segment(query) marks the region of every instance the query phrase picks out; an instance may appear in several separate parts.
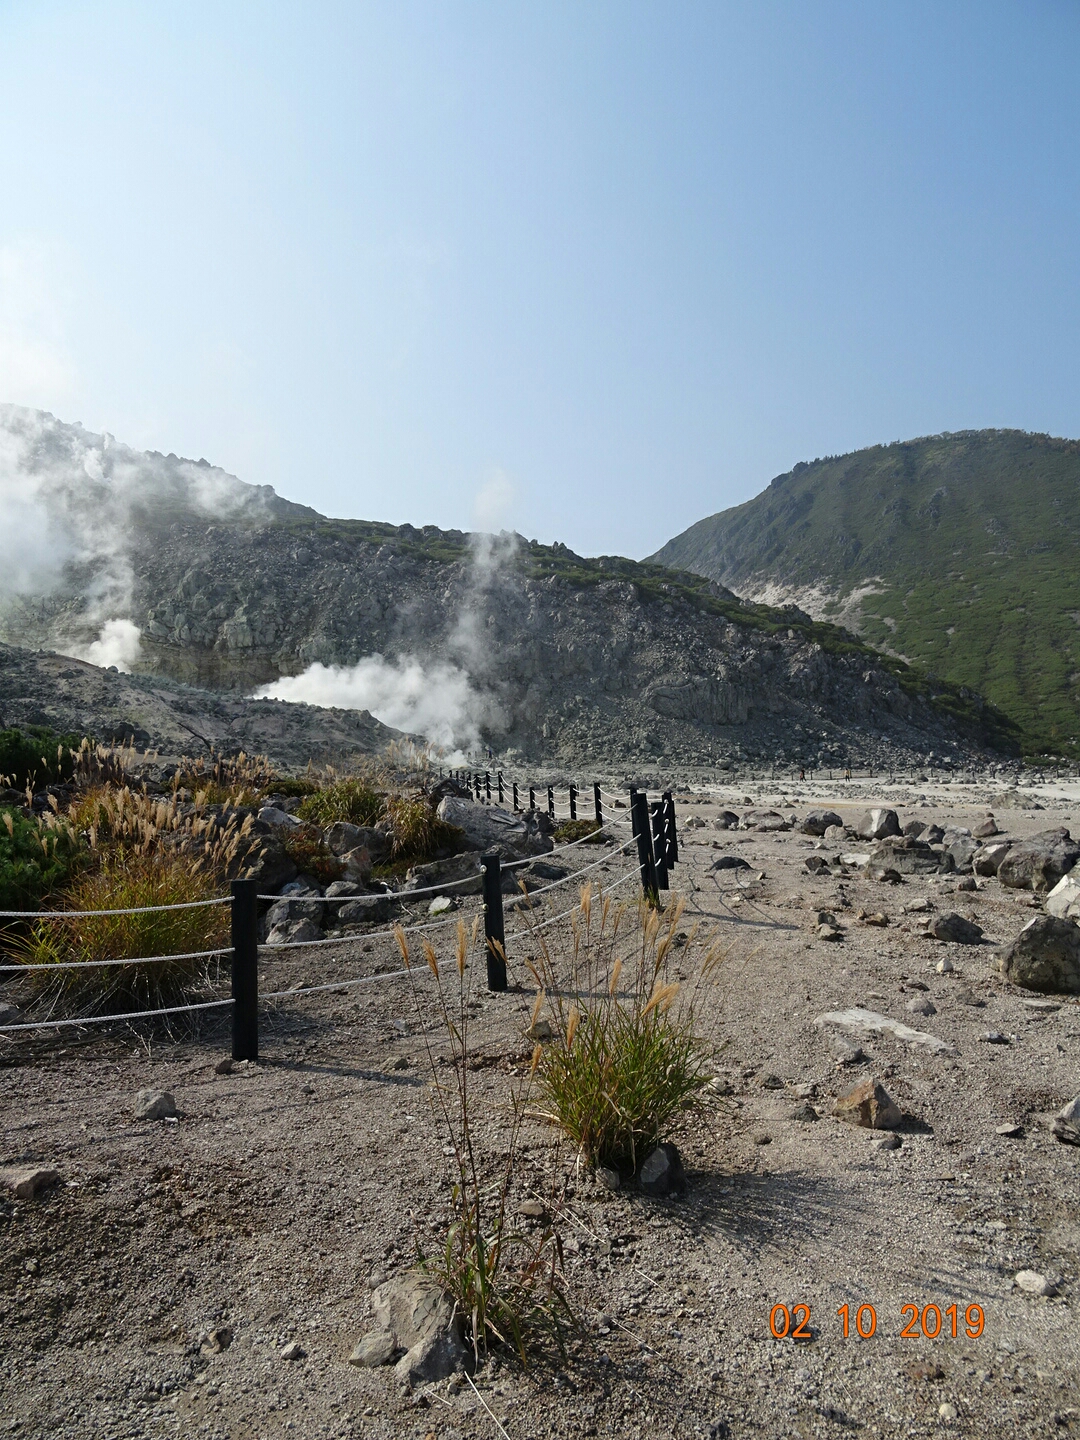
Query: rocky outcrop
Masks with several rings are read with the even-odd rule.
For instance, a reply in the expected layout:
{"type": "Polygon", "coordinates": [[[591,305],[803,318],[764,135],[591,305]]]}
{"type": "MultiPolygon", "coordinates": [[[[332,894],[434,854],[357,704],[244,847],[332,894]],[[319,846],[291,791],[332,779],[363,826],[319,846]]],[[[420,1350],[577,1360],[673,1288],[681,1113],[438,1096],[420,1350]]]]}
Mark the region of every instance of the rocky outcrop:
{"type": "Polygon", "coordinates": [[[1005,887],[1038,891],[1050,890],[1080,859],[1080,845],[1071,838],[1068,828],[1060,827],[1041,832],[1011,846],[1008,853],[1000,862],[997,873],[999,879],[1005,887]]]}

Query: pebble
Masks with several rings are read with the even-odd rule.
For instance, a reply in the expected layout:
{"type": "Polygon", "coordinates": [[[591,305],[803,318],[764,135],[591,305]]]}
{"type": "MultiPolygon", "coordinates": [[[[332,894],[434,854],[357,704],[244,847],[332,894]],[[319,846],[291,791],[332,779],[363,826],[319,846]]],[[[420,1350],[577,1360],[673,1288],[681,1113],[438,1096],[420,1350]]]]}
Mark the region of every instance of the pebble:
{"type": "Polygon", "coordinates": [[[1010,1042],[1009,1037],[1003,1033],[996,1031],[989,1031],[982,1034],[979,1038],[983,1043],[1008,1045],[1010,1042]]]}
{"type": "Polygon", "coordinates": [[[936,968],[937,973],[942,974],[954,973],[955,969],[953,962],[946,957],[942,959],[937,963],[936,968]]]}
{"type": "Polygon", "coordinates": [[[17,1198],[30,1199],[59,1180],[59,1171],[37,1166],[12,1166],[0,1168],[0,1184],[14,1192],[17,1198]]]}
{"type": "Polygon", "coordinates": [[[428,908],[428,915],[435,916],[448,912],[454,908],[454,900],[448,896],[437,896],[431,902],[428,908]]]}
{"type": "Polygon", "coordinates": [[[791,1119],[795,1121],[806,1122],[811,1122],[816,1121],[820,1118],[816,1109],[808,1103],[804,1103],[792,1110],[791,1119]]]}
{"type": "Polygon", "coordinates": [[[876,1138],[871,1142],[874,1149],[880,1151],[892,1151],[900,1148],[902,1143],[900,1137],[894,1134],[886,1134],[876,1138]]]}
{"type": "Polygon", "coordinates": [[[948,1423],[954,1421],[957,1417],[957,1410],[951,1403],[945,1402],[940,1405],[938,1411],[939,1418],[944,1422],[948,1423]]]}
{"type": "Polygon", "coordinates": [[[1048,1014],[1056,1012],[1061,1008],[1059,1002],[1042,999],[1029,999],[1022,1000],[1023,1006],[1030,1011],[1039,1014],[1048,1014]]]}
{"type": "Polygon", "coordinates": [[[525,1218],[539,1219],[543,1218],[547,1212],[543,1202],[535,1199],[529,1199],[520,1203],[517,1207],[517,1213],[525,1218]]]}
{"type": "Polygon", "coordinates": [[[816,1082],[806,1082],[798,1084],[795,1088],[796,1095],[799,1099],[806,1100],[812,1099],[817,1096],[818,1088],[816,1082]]]}
{"type": "Polygon", "coordinates": [[[953,998],[959,1004],[972,1007],[983,1007],[984,1001],[978,997],[969,989],[965,987],[956,991],[953,998]]]}
{"type": "Polygon", "coordinates": [[[176,1116],[177,1112],[175,1100],[170,1093],[148,1088],[139,1091],[135,1098],[134,1111],[136,1119],[154,1121],[176,1116]]]}
{"type": "Polygon", "coordinates": [[[906,1009],[909,1013],[925,1016],[931,1016],[937,1013],[936,1007],[928,997],[923,996],[907,1002],[906,1009]]]}
{"type": "Polygon", "coordinates": [[[298,1341],[292,1341],[285,1345],[279,1353],[282,1359],[290,1362],[302,1360],[306,1357],[306,1352],[298,1341]]]}
{"type": "Polygon", "coordinates": [[[1017,1138],[1023,1136],[1023,1129],[1022,1125],[1014,1123],[1005,1123],[994,1128],[997,1135],[1009,1138],[1017,1138]]]}
{"type": "Polygon", "coordinates": [[[234,1063],[231,1057],[225,1057],[214,1066],[214,1073],[220,1075],[226,1075],[232,1073],[234,1063]]]}
{"type": "Polygon", "coordinates": [[[595,1172],[595,1180],[602,1186],[612,1192],[619,1190],[621,1186],[621,1178],[617,1170],[606,1166],[597,1166],[595,1172]]]}
{"type": "Polygon", "coordinates": [[[1058,1289],[1045,1275],[1029,1270],[1022,1270],[1016,1274],[1014,1278],[1016,1286],[1026,1293],[1036,1296],[1048,1297],[1056,1295],[1058,1289]]]}

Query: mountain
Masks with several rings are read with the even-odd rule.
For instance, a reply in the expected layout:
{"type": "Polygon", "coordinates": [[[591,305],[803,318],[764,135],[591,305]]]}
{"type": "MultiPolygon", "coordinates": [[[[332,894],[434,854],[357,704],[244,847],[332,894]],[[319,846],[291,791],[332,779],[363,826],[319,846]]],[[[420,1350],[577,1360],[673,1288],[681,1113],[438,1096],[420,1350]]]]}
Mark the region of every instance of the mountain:
{"type": "Polygon", "coordinates": [[[981,430],[927,437],[798,464],[752,500],[704,519],[665,544],[650,560],[694,571],[757,601],[797,604],[814,616],[842,623],[882,650],[905,658],[932,674],[981,693],[1019,724],[1027,751],[1080,755],[1080,442],[1013,430],[981,430]]]}
{"type": "Polygon", "coordinates": [[[887,767],[1015,749],[1009,724],[974,693],[927,677],[793,607],[779,609],[745,601],[698,575],[614,557],[584,559],[560,545],[356,520],[331,520],[217,471],[203,484],[207,463],[137,453],[36,412],[19,412],[5,433],[0,412],[0,493],[30,496],[30,519],[22,519],[22,552],[42,553],[35,525],[47,528],[49,561],[0,598],[0,638],[12,645],[58,651],[208,690],[236,695],[258,688],[280,699],[372,713],[387,725],[453,746],[491,745],[504,754],[562,766],[642,764],[709,766],[741,759],[887,767]],[[86,510],[83,490],[93,493],[93,525],[73,533],[62,508],[86,510]]]}

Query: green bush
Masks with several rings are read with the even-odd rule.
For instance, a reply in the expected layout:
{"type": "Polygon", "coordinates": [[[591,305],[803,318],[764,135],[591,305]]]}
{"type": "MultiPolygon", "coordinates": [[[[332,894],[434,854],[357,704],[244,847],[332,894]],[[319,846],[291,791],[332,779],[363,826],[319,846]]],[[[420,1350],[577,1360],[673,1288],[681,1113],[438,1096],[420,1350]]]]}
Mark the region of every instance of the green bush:
{"type": "Polygon", "coordinates": [[[285,831],[282,835],[282,843],[289,856],[300,871],[318,880],[324,886],[343,878],[345,871],[344,863],[335,857],[323,839],[318,829],[310,824],[285,831]]]}
{"type": "Polygon", "coordinates": [[[367,779],[360,777],[340,780],[306,796],[297,811],[301,819],[326,827],[341,820],[359,826],[373,826],[385,816],[385,796],[374,789],[367,779]]]}
{"type": "Polygon", "coordinates": [[[565,844],[581,841],[589,843],[603,843],[605,837],[595,819],[583,819],[567,820],[558,825],[553,834],[554,841],[560,844],[565,844]]]}
{"type": "Polygon", "coordinates": [[[24,789],[29,784],[36,788],[70,779],[74,771],[75,756],[80,744],[79,737],[72,735],[59,736],[44,727],[31,727],[26,732],[16,728],[0,729],[0,776],[3,782],[16,789],[24,789]]]}
{"type": "Polygon", "coordinates": [[[70,831],[61,825],[50,826],[29,818],[17,810],[0,809],[0,909],[36,909],[42,900],[62,887],[70,877],[78,859],[78,847],[70,831]]]}

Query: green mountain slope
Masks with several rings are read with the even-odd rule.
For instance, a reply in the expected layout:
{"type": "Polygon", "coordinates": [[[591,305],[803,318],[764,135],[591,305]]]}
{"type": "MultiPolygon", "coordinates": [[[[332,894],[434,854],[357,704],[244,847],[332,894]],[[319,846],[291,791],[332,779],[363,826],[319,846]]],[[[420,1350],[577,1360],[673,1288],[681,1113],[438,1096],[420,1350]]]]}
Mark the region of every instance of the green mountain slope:
{"type": "Polygon", "coordinates": [[[749,502],[702,520],[669,542],[650,560],[694,571],[753,599],[797,603],[820,618],[841,619],[873,644],[981,693],[1020,724],[1028,751],[1080,755],[1080,442],[1007,430],[987,430],[916,439],[798,465],[749,502]]]}

